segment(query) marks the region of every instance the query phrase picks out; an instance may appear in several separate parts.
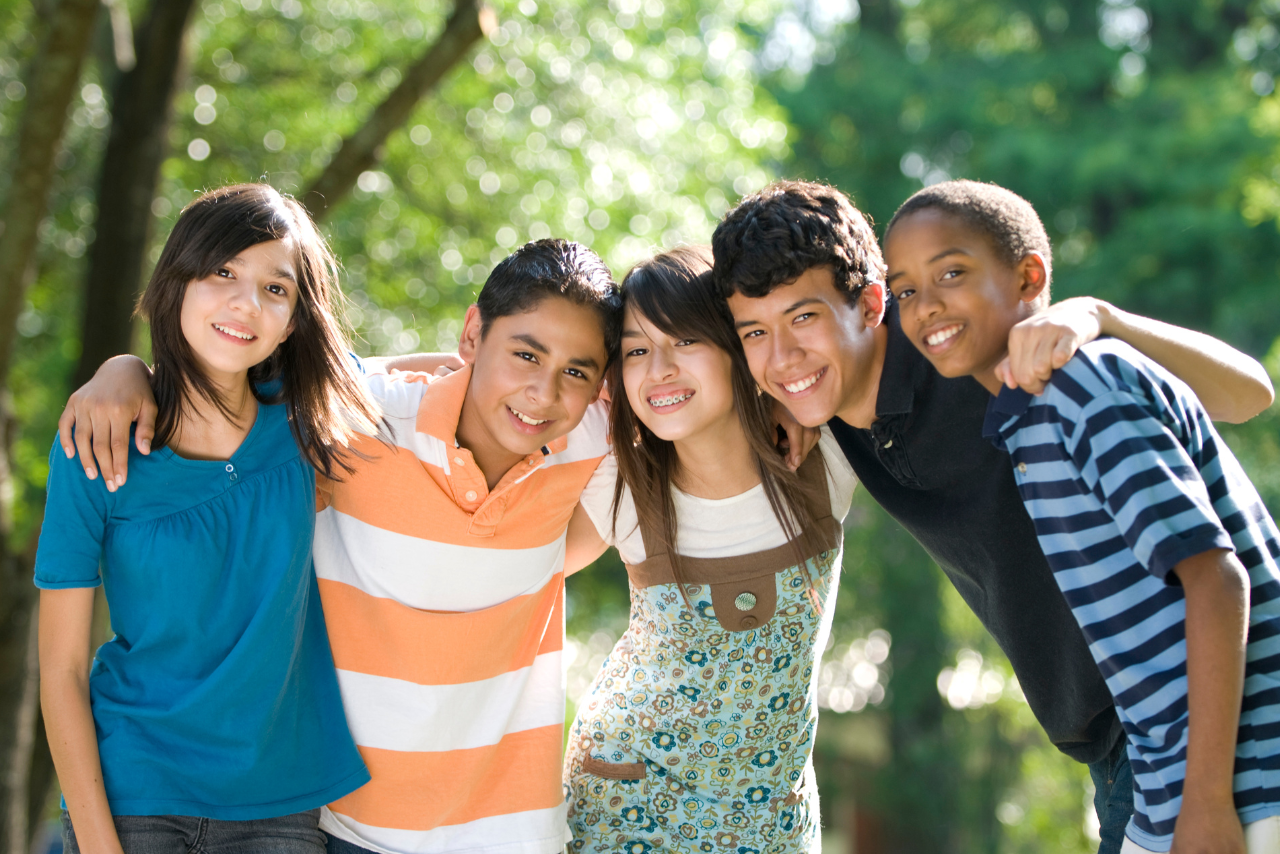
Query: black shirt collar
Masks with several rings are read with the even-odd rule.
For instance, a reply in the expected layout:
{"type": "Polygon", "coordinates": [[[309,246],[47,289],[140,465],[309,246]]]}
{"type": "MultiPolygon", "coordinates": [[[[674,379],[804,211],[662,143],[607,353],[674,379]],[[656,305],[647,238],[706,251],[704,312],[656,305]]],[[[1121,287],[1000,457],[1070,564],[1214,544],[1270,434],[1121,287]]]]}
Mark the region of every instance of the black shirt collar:
{"type": "Polygon", "coordinates": [[[896,301],[890,301],[886,309],[884,320],[888,333],[885,355],[877,391],[876,412],[877,419],[911,413],[914,407],[915,390],[925,358],[902,332],[896,301]]]}
{"type": "Polygon", "coordinates": [[[1032,395],[1021,388],[1011,389],[1007,387],[1002,387],[999,395],[992,397],[988,404],[983,426],[983,436],[991,441],[998,449],[1005,450],[1006,446],[1000,428],[1012,418],[1023,415],[1031,403],[1032,395]]]}

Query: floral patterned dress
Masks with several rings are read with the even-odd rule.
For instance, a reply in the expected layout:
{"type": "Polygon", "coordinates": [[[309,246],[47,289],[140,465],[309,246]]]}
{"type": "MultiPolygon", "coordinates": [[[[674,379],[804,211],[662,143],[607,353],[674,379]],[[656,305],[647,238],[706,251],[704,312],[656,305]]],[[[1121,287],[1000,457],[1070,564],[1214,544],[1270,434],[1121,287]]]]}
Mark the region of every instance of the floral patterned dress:
{"type": "MultiPolygon", "coordinates": [[[[832,517],[820,454],[814,453],[801,468],[811,510],[820,521],[819,551],[805,561],[814,596],[792,545],[730,558],[681,558],[681,568],[691,582],[682,598],[667,555],[650,553],[642,563],[627,566],[631,592],[630,626],[607,658],[581,706],[568,740],[565,774],[573,852],[784,854],[817,851],[820,824],[817,794],[810,759],[817,720],[816,679],[837,591],[843,544],[839,524],[832,517]]],[[[641,528],[646,547],[661,540],[641,528]]]]}

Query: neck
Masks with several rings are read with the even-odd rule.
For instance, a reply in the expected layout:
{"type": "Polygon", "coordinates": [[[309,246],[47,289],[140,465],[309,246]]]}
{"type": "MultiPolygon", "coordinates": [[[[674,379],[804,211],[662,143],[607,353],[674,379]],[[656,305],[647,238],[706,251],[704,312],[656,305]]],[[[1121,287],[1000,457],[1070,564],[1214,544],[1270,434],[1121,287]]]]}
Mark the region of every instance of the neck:
{"type": "Polygon", "coordinates": [[[468,388],[467,396],[464,400],[455,437],[459,445],[470,452],[477,465],[485,476],[488,488],[492,490],[507,472],[523,459],[522,455],[507,449],[494,440],[475,411],[468,388]]]}
{"type": "Polygon", "coordinates": [[[686,493],[700,498],[717,499],[738,496],[761,482],[750,445],[736,412],[731,412],[725,420],[674,443],[679,465],[676,476],[677,486],[686,493]]]}
{"type": "Polygon", "coordinates": [[[871,339],[870,345],[864,353],[858,355],[851,366],[855,369],[850,377],[851,390],[846,396],[835,415],[851,426],[866,429],[875,421],[878,392],[888,340],[887,323],[881,323],[870,330],[871,339]]]}
{"type": "Polygon", "coordinates": [[[230,409],[231,419],[213,402],[189,388],[174,434],[169,442],[170,448],[181,456],[192,459],[229,459],[253,427],[257,412],[257,402],[250,390],[246,373],[235,378],[215,381],[216,390],[230,409]]]}
{"type": "MultiPolygon", "coordinates": [[[[994,366],[982,369],[972,374],[972,377],[980,383],[988,392],[994,396],[998,396],[1004,386],[1001,380],[997,378],[994,366]]],[[[1004,354],[1001,354],[1000,360],[1004,358],[1004,354]]]]}

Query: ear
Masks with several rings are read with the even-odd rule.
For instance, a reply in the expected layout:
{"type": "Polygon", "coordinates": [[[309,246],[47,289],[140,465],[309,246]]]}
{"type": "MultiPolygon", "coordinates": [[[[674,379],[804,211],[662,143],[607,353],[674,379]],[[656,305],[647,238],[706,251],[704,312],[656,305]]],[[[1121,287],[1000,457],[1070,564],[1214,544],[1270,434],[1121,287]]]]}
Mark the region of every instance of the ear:
{"type": "Polygon", "coordinates": [[[294,319],[291,319],[279,341],[277,346],[284,343],[296,328],[296,323],[294,319]]]}
{"type": "Polygon", "coordinates": [[[481,322],[480,313],[477,305],[473,303],[467,309],[463,327],[458,346],[458,354],[467,365],[474,364],[477,352],[481,339],[481,322]]]}
{"type": "Polygon", "coordinates": [[[880,325],[883,320],[886,308],[887,298],[887,293],[885,284],[881,282],[869,282],[864,288],[859,298],[859,309],[867,328],[874,328],[880,325]]]}
{"type": "Polygon", "coordinates": [[[1019,301],[1027,303],[1034,302],[1047,289],[1049,280],[1047,267],[1041,252],[1032,252],[1024,256],[1016,268],[1021,282],[1020,286],[1019,301]]]}

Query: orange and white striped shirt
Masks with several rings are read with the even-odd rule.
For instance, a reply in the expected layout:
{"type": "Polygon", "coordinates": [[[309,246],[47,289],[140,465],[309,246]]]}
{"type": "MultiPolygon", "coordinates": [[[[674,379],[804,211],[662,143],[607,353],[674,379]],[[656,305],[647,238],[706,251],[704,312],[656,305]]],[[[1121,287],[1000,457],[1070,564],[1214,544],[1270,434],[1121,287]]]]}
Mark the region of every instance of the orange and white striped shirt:
{"type": "Polygon", "coordinates": [[[373,779],[368,784],[324,809],[320,823],[325,832],[371,850],[396,854],[541,854],[562,851],[566,838],[564,799],[560,783],[565,704],[562,662],[565,529],[582,490],[607,450],[605,408],[594,404],[576,429],[514,466],[491,491],[469,451],[457,446],[455,434],[472,370],[468,368],[441,378],[403,372],[367,377],[370,391],[382,406],[393,447],[362,437],[356,449],[367,456],[341,483],[318,480],[321,509],[316,520],[315,567],[349,727],[373,779]]]}

